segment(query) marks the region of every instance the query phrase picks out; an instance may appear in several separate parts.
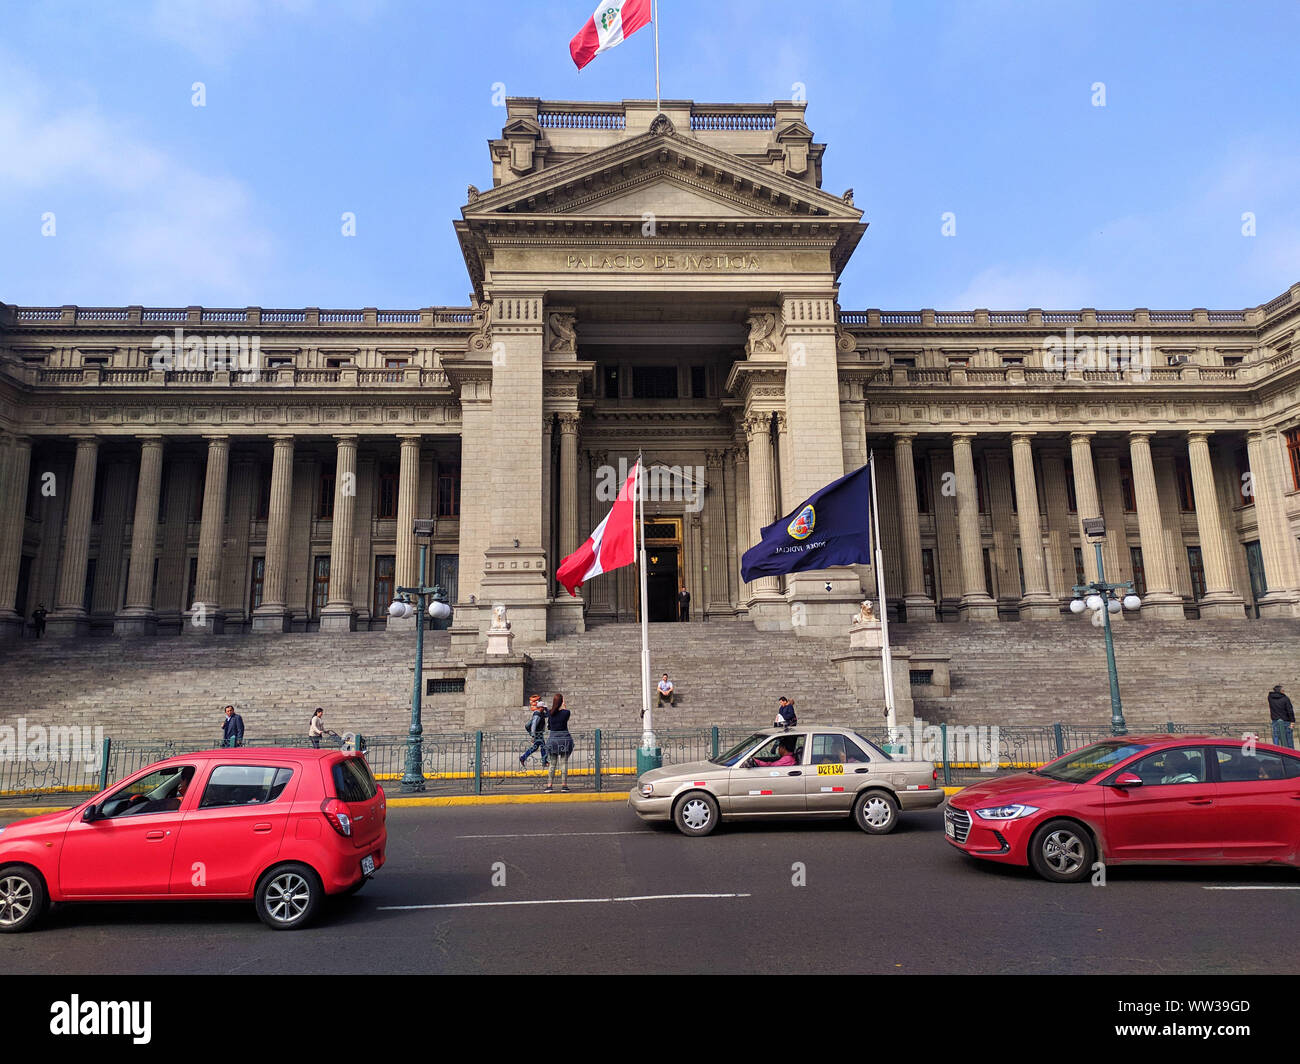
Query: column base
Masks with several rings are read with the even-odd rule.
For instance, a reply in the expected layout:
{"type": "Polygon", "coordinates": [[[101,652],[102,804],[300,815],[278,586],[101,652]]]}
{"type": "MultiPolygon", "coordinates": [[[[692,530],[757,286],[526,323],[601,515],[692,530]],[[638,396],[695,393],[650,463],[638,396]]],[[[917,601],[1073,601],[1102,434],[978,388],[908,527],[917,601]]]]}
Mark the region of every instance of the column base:
{"type": "Polygon", "coordinates": [[[255,610],[252,617],[252,632],[259,634],[282,634],[290,630],[291,616],[287,608],[280,606],[273,607],[260,607],[255,610]]]}
{"type": "Polygon", "coordinates": [[[758,631],[788,631],[792,629],[790,605],[779,592],[760,592],[748,601],[748,616],[758,631]]]}
{"type": "Polygon", "coordinates": [[[185,611],[182,615],[181,635],[215,635],[224,633],[224,616],[216,604],[209,605],[200,603],[194,605],[203,607],[202,610],[196,609],[185,611]]]}
{"type": "Polygon", "coordinates": [[[1139,613],[1140,617],[1164,621],[1179,621],[1184,620],[1186,615],[1181,597],[1169,592],[1153,592],[1143,598],[1139,613]]]}
{"type": "Polygon", "coordinates": [[[914,596],[904,599],[903,605],[906,623],[935,623],[937,619],[936,604],[925,596],[914,596]]]}
{"type": "Polygon", "coordinates": [[[1045,595],[1027,595],[1020,600],[1017,607],[1020,619],[1024,621],[1050,621],[1059,620],[1061,616],[1059,604],[1052,596],[1045,595]]]}
{"type": "Polygon", "coordinates": [[[158,627],[157,615],[152,609],[136,607],[137,608],[126,608],[115,616],[113,632],[115,636],[156,636],[158,627]]]}
{"type": "Polygon", "coordinates": [[[1288,593],[1278,592],[1269,592],[1258,600],[1257,604],[1261,618],[1291,618],[1297,616],[1297,603],[1294,597],[1288,593]]]}
{"type": "Polygon", "coordinates": [[[547,640],[563,635],[582,633],[586,628],[583,616],[583,599],[569,596],[567,592],[561,592],[561,596],[553,601],[549,608],[547,622],[547,640]]]}
{"type": "Polygon", "coordinates": [[[25,624],[24,619],[14,611],[8,610],[0,613],[0,642],[6,642],[15,641],[21,638],[24,632],[25,624]]]}
{"type": "Polygon", "coordinates": [[[47,617],[45,634],[52,638],[84,637],[88,635],[90,630],[89,616],[82,608],[73,610],[64,610],[51,613],[47,617]]]}
{"type": "Polygon", "coordinates": [[[1196,603],[1201,620],[1243,620],[1247,616],[1244,600],[1238,595],[1228,592],[1211,592],[1196,603]]]}
{"type": "Polygon", "coordinates": [[[990,597],[984,594],[963,596],[958,605],[959,618],[963,621],[991,621],[995,622],[999,619],[997,603],[990,597]]]}
{"type": "Polygon", "coordinates": [[[324,632],[350,632],[356,629],[356,619],[355,612],[350,604],[345,604],[332,606],[328,604],[322,609],[319,619],[319,631],[324,632]]]}

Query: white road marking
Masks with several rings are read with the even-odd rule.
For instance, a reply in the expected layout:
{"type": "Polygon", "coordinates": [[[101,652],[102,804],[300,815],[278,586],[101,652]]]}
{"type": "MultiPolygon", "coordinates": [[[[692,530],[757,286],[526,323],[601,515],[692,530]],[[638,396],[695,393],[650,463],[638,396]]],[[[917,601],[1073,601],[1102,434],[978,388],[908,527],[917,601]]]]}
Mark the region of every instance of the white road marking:
{"type": "Polygon", "coordinates": [[[596,898],[550,899],[480,902],[452,903],[378,907],[378,911],[403,911],[479,907],[490,907],[540,905],[591,904],[661,900],[721,899],[752,897],[747,893],[709,893],[707,894],[673,894],[596,898]]]}
{"type": "Polygon", "coordinates": [[[1300,890],[1300,885],[1244,885],[1240,886],[1204,886],[1203,889],[1210,890],[1300,890]]]}
{"type": "Polygon", "coordinates": [[[503,834],[468,835],[455,837],[459,839],[499,839],[522,838],[570,837],[589,836],[607,836],[647,834],[651,832],[639,831],[578,832],[503,834]]]}

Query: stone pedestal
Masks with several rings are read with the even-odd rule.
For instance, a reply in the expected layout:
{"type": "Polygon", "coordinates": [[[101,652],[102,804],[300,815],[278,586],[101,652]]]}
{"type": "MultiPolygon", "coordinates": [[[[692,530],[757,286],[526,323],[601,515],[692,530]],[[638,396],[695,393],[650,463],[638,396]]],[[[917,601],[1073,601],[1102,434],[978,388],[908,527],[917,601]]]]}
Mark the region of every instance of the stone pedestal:
{"type": "MultiPolygon", "coordinates": [[[[1172,620],[1180,621],[1185,619],[1185,614],[1182,596],[1168,592],[1152,592],[1143,598],[1140,613],[1144,617],[1165,621],[1172,620]]],[[[1242,609],[1238,606],[1238,617],[1243,613],[1242,609]]]]}
{"type": "Polygon", "coordinates": [[[804,637],[842,639],[846,620],[856,612],[862,596],[861,586],[856,574],[848,570],[838,568],[812,572],[796,573],[788,577],[791,585],[790,622],[796,634],[804,637]]]}
{"type": "Polygon", "coordinates": [[[748,616],[755,628],[761,631],[789,631],[791,627],[791,606],[778,591],[758,594],[748,602],[748,616]]]}
{"type": "Polygon", "coordinates": [[[1243,600],[1232,592],[1210,592],[1197,602],[1201,619],[1228,620],[1242,620],[1247,616],[1243,600]]]}
{"type": "Polygon", "coordinates": [[[195,635],[209,635],[222,634],[224,630],[224,616],[219,607],[214,604],[206,607],[201,610],[196,607],[205,605],[196,601],[195,608],[185,611],[182,615],[181,634],[190,636],[195,635]]]}
{"type": "MultiPolygon", "coordinates": [[[[870,709],[878,711],[880,727],[886,725],[883,664],[880,649],[855,648],[839,655],[832,655],[832,660],[856,696],[870,709]]],[[[896,647],[891,650],[893,688],[896,722],[899,726],[909,727],[915,718],[910,683],[910,665],[911,653],[907,648],[896,647]]]]}
{"type": "Polygon", "coordinates": [[[569,596],[567,592],[563,591],[550,604],[547,621],[547,635],[548,639],[564,635],[581,633],[585,631],[585,622],[583,614],[583,599],[569,596]]]}
{"type": "Polygon", "coordinates": [[[883,630],[881,622],[877,619],[869,621],[856,621],[850,628],[850,649],[872,649],[879,650],[883,644],[883,630]]]}
{"type": "Polygon", "coordinates": [[[84,637],[89,635],[90,627],[89,617],[84,609],[67,609],[49,613],[47,617],[45,636],[53,638],[84,637]]]}
{"type": "Polygon", "coordinates": [[[482,655],[468,658],[465,663],[465,706],[464,721],[466,730],[477,730],[497,725],[515,713],[523,724],[523,709],[527,701],[524,688],[526,675],[532,661],[528,654],[482,655]]]}
{"type": "Polygon", "coordinates": [[[508,626],[504,628],[489,628],[487,635],[487,641],[485,655],[489,657],[506,656],[514,655],[513,644],[514,634],[508,626]]]}
{"type": "Polygon", "coordinates": [[[256,608],[252,617],[252,631],[259,634],[270,633],[284,633],[290,631],[291,623],[291,615],[287,608],[274,606],[268,607],[264,606],[256,608]]]}
{"type": "Polygon", "coordinates": [[[350,632],[355,630],[356,620],[355,610],[350,606],[332,607],[328,605],[322,608],[319,620],[320,632],[350,632]]]}

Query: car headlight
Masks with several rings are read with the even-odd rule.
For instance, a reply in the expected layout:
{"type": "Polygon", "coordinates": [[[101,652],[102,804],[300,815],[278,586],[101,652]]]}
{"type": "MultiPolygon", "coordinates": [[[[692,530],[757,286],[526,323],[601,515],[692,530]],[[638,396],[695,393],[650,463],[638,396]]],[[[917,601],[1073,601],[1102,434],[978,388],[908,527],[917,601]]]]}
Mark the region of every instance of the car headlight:
{"type": "Polygon", "coordinates": [[[652,795],[654,791],[653,783],[644,783],[640,785],[639,790],[643,797],[648,797],[652,795]]]}
{"type": "Polygon", "coordinates": [[[1020,818],[1030,815],[1038,811],[1038,807],[1018,803],[1002,806],[975,810],[978,816],[986,820],[1008,820],[1020,818]]]}

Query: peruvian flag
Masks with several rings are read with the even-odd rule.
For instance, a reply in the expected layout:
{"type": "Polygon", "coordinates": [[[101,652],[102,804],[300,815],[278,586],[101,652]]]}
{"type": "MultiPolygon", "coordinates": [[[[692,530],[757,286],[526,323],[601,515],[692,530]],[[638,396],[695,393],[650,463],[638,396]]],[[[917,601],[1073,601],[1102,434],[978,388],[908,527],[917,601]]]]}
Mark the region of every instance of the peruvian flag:
{"type": "Polygon", "coordinates": [[[578,69],[582,69],[598,54],[621,43],[628,37],[651,21],[652,0],[602,0],[594,14],[570,42],[570,53],[578,69]]]}
{"type": "Polygon", "coordinates": [[[634,501],[639,469],[639,460],[634,465],[611,510],[583,546],[562,561],[556,572],[557,580],[575,597],[579,587],[593,577],[633,563],[635,556],[634,523],[634,501]]]}

